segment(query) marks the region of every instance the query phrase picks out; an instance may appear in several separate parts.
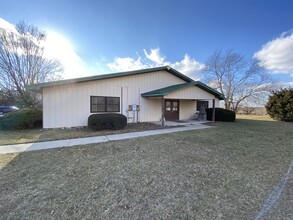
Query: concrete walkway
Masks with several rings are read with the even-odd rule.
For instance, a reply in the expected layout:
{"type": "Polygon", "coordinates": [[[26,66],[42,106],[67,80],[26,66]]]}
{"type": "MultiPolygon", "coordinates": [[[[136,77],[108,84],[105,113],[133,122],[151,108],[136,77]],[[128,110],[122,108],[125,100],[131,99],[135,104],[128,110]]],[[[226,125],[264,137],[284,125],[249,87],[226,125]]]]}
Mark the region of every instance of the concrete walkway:
{"type": "Polygon", "coordinates": [[[99,136],[83,138],[70,139],[64,140],[49,141],[45,142],[28,143],[24,144],[4,145],[0,146],[0,154],[15,153],[20,152],[33,151],[47,149],[66,147],[69,147],[79,145],[84,145],[89,144],[106,142],[110,141],[128,139],[156,135],[185,131],[201,129],[208,128],[212,127],[199,123],[186,123],[184,127],[168,128],[164,129],[152,130],[137,132],[117,134],[113,135],[99,136]]]}

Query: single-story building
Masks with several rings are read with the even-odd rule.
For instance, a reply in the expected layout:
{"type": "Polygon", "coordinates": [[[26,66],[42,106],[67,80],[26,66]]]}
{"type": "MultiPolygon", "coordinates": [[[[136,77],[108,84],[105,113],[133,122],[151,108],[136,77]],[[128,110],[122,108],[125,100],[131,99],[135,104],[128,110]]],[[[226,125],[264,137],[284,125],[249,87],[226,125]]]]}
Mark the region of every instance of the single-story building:
{"type": "Polygon", "coordinates": [[[119,113],[124,115],[128,118],[128,122],[144,122],[161,121],[163,125],[164,120],[184,120],[194,118],[196,112],[202,104],[206,107],[219,107],[219,100],[225,99],[222,94],[199,81],[195,81],[174,69],[167,66],[162,67],[94,76],[43,83],[33,85],[29,88],[34,91],[41,92],[43,96],[43,128],[50,128],[86,126],[89,115],[97,113],[119,113]]]}

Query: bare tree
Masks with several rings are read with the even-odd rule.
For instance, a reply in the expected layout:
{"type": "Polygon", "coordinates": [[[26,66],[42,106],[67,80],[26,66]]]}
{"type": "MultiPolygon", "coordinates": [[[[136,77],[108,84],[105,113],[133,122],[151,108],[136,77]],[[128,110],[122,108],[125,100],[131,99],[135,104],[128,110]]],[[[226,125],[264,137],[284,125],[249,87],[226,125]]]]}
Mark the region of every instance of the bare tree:
{"type": "Polygon", "coordinates": [[[63,69],[59,61],[53,59],[49,59],[44,56],[44,42],[46,38],[46,33],[33,25],[29,25],[22,21],[15,25],[15,30],[7,30],[0,27],[0,90],[5,91],[10,91],[15,92],[25,106],[29,107],[34,106],[40,101],[35,95],[30,93],[26,88],[27,85],[49,81],[59,78],[58,73],[62,73],[63,69]]]}
{"type": "Polygon", "coordinates": [[[222,51],[217,51],[208,59],[206,63],[205,74],[205,79],[209,84],[212,87],[219,91],[225,95],[225,108],[236,112],[243,102],[249,99],[249,100],[259,102],[266,97],[267,97],[268,93],[272,88],[273,84],[269,74],[260,66],[258,61],[254,59],[250,60],[243,56],[230,50],[225,53],[220,52],[222,51]]]}
{"type": "Polygon", "coordinates": [[[241,108],[244,114],[249,115],[251,115],[254,111],[255,113],[256,108],[257,107],[245,106],[241,108]]]}
{"type": "Polygon", "coordinates": [[[11,90],[0,90],[0,106],[11,106],[16,105],[17,101],[17,94],[13,93],[13,91],[11,90]]]}

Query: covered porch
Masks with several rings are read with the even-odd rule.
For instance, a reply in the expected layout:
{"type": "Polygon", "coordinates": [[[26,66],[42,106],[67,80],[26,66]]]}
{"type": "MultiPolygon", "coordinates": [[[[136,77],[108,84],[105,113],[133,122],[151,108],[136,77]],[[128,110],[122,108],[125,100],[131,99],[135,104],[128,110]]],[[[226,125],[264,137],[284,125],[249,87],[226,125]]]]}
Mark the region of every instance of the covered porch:
{"type": "Polygon", "coordinates": [[[206,108],[213,108],[213,115],[212,120],[215,121],[215,107],[219,106],[219,100],[224,99],[224,98],[221,94],[200,82],[189,82],[191,83],[186,83],[170,86],[144,93],[141,96],[148,99],[159,99],[161,103],[161,125],[164,126],[166,121],[171,121],[190,120],[195,118],[196,113],[202,105],[206,108]]]}

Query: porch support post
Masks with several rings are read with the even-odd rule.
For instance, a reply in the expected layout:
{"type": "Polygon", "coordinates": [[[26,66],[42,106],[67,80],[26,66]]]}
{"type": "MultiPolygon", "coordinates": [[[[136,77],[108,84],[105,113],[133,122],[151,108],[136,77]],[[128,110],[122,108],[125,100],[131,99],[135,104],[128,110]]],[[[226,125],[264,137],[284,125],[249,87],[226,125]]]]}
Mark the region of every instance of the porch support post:
{"type": "Polygon", "coordinates": [[[164,96],[162,96],[162,105],[161,120],[161,125],[164,126],[165,122],[164,124],[165,116],[165,107],[164,96]]]}
{"type": "Polygon", "coordinates": [[[215,122],[215,99],[213,99],[213,108],[212,121],[215,122]]]}

